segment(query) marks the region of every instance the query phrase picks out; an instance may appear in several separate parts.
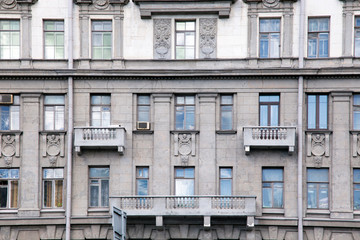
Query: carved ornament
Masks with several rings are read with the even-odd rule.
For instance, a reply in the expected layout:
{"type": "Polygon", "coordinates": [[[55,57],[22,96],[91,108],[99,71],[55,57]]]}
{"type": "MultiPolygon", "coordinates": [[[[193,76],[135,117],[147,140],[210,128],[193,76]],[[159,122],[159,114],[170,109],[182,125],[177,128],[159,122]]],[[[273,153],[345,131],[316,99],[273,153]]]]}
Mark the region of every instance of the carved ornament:
{"type": "Polygon", "coordinates": [[[21,132],[17,132],[15,133],[0,133],[0,157],[4,157],[5,164],[10,168],[13,162],[13,157],[20,157],[20,136],[21,132]]]}
{"type": "Polygon", "coordinates": [[[330,132],[307,132],[307,156],[313,158],[314,164],[317,167],[321,167],[323,163],[323,157],[329,157],[330,155],[330,132]]]}
{"type": "Polygon", "coordinates": [[[57,162],[58,157],[64,157],[64,148],[65,150],[64,141],[64,134],[66,133],[49,133],[43,132],[42,135],[42,145],[43,143],[42,150],[43,148],[42,156],[44,157],[48,157],[49,162],[51,166],[55,166],[57,162]]]}
{"type": "Polygon", "coordinates": [[[155,19],[154,22],[154,58],[157,59],[169,59],[170,57],[171,37],[171,19],[155,19]]]}
{"type": "Polygon", "coordinates": [[[269,8],[273,8],[277,6],[278,6],[278,5],[280,1],[281,0],[264,0],[262,1],[264,5],[265,6],[269,8]]]}
{"type": "Polygon", "coordinates": [[[2,7],[6,9],[12,9],[16,7],[17,3],[17,1],[15,0],[1,0],[0,3],[1,7],[2,7]]]}
{"type": "Polygon", "coordinates": [[[190,155],[195,157],[195,142],[196,144],[195,137],[195,133],[175,133],[174,136],[174,153],[175,157],[180,155],[181,161],[184,166],[188,165],[190,155]]]}
{"type": "Polygon", "coordinates": [[[201,53],[201,57],[208,58],[215,57],[216,47],[217,24],[217,19],[213,18],[203,18],[199,20],[200,30],[200,45],[199,43],[201,53]]]}

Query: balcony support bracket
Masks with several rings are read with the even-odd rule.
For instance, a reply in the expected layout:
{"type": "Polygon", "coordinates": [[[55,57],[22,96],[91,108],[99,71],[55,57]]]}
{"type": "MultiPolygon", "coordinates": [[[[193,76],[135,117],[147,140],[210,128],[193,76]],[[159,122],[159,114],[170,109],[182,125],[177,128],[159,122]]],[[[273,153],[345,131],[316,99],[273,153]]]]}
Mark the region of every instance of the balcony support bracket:
{"type": "Polygon", "coordinates": [[[247,216],[247,226],[246,224],[247,228],[254,228],[255,225],[254,216],[247,216]]]}
{"type": "Polygon", "coordinates": [[[156,227],[158,228],[162,228],[163,226],[163,216],[156,216],[156,227]]]}
{"type": "Polygon", "coordinates": [[[211,216],[204,216],[204,227],[206,230],[210,229],[211,225],[211,216]]]}

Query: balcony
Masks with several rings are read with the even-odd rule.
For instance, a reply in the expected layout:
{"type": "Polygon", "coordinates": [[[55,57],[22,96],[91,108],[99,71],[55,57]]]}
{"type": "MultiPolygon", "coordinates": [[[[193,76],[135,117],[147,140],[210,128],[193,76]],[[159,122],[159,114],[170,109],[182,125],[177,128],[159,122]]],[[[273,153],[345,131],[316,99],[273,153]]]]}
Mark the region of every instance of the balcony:
{"type": "Polygon", "coordinates": [[[75,139],[74,141],[75,151],[80,154],[82,149],[116,149],[121,154],[123,154],[125,150],[125,133],[126,131],[124,127],[75,127],[75,139]]]}
{"type": "Polygon", "coordinates": [[[256,196],[174,196],[128,196],[114,197],[110,197],[110,204],[126,212],[128,217],[137,217],[152,216],[157,218],[157,226],[159,217],[162,224],[162,216],[204,216],[204,226],[210,226],[210,217],[215,216],[230,217],[228,216],[239,217],[247,217],[247,227],[253,227],[254,223],[254,217],[256,213],[256,196]]]}
{"type": "Polygon", "coordinates": [[[289,154],[291,154],[294,152],[295,144],[296,131],[296,127],[287,127],[281,126],[275,127],[257,126],[255,127],[243,127],[244,135],[244,146],[246,154],[250,154],[250,148],[288,148],[289,154]]]}

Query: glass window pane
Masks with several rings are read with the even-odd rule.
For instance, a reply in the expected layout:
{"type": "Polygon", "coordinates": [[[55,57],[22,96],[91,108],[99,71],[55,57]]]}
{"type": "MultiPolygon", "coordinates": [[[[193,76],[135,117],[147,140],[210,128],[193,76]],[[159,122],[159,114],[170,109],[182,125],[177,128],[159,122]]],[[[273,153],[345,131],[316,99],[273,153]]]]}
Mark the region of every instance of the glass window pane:
{"type": "Polygon", "coordinates": [[[320,95],[319,98],[319,128],[322,129],[327,129],[327,96],[325,95],[320,95]]]}
{"type": "Polygon", "coordinates": [[[137,182],[137,195],[148,195],[148,180],[146,179],[138,179],[137,182]]]}
{"type": "Polygon", "coordinates": [[[10,127],[11,130],[19,130],[20,128],[20,107],[18,106],[11,106],[10,109],[11,126],[10,127]]]}
{"type": "Polygon", "coordinates": [[[195,22],[191,21],[192,22],[186,22],[186,30],[191,31],[195,30],[195,22]]]}
{"type": "Polygon", "coordinates": [[[176,30],[185,30],[185,22],[176,22],[176,30]]]}
{"type": "Polygon", "coordinates": [[[228,95],[225,95],[221,96],[221,104],[232,104],[232,96],[231,95],[227,96],[228,95]]]}
{"type": "Polygon", "coordinates": [[[262,193],[263,203],[263,207],[266,208],[266,207],[271,208],[272,206],[272,189],[270,188],[263,188],[262,193]]]}
{"type": "Polygon", "coordinates": [[[278,126],[279,124],[278,118],[279,116],[278,107],[280,106],[276,105],[271,105],[271,117],[270,121],[271,121],[270,125],[273,126],[278,126]]]}
{"type": "Polygon", "coordinates": [[[183,177],[188,178],[194,178],[194,168],[185,168],[185,176],[183,177]]]}
{"type": "Polygon", "coordinates": [[[44,207],[52,207],[52,191],[53,193],[52,186],[52,181],[44,181],[44,207]]]}
{"type": "MultiPolygon", "coordinates": [[[[261,58],[265,58],[269,57],[269,42],[267,38],[265,39],[266,38],[261,38],[260,41],[260,56],[261,58]]],[[[264,36],[263,34],[262,36],[264,36]]]]}
{"type": "Polygon", "coordinates": [[[183,33],[176,33],[176,44],[179,45],[185,45],[185,34],[183,33]]]}
{"type": "Polygon", "coordinates": [[[328,182],[328,169],[307,169],[307,181],[310,182],[328,182]]]}
{"type": "Polygon", "coordinates": [[[220,195],[223,196],[231,196],[232,194],[232,188],[231,184],[232,180],[230,179],[221,179],[220,182],[220,195]]]}
{"type": "Polygon", "coordinates": [[[268,106],[266,105],[261,105],[260,108],[260,126],[268,126],[268,106]]]}
{"type": "Polygon", "coordinates": [[[186,104],[195,104],[195,100],[194,96],[186,96],[185,99],[186,104]]]}
{"type": "Polygon", "coordinates": [[[179,169],[175,169],[175,176],[178,177],[184,177],[184,169],[182,168],[177,168],[179,169]]]}
{"type": "Polygon", "coordinates": [[[185,42],[186,46],[194,46],[195,40],[195,36],[193,32],[189,32],[191,33],[186,33],[185,38],[185,42]]]}
{"type": "Polygon", "coordinates": [[[273,207],[276,208],[283,208],[283,184],[281,183],[274,183],[274,190],[273,203],[273,207]]]}
{"type": "Polygon", "coordinates": [[[53,207],[62,207],[63,205],[63,180],[55,180],[55,206],[53,207]]]}
{"type": "Polygon", "coordinates": [[[360,208],[360,190],[354,190],[354,208],[355,210],[359,210],[360,208]]]}
{"type": "Polygon", "coordinates": [[[63,169],[59,168],[55,168],[54,171],[54,178],[63,178],[63,169]]]}
{"type": "Polygon", "coordinates": [[[97,178],[104,177],[109,177],[109,168],[90,168],[90,177],[99,177],[97,178]]]}
{"type": "Polygon", "coordinates": [[[180,196],[190,196],[194,195],[194,180],[192,179],[176,179],[175,182],[175,187],[176,191],[175,195],[180,196]]]}
{"type": "Polygon", "coordinates": [[[7,207],[8,191],[8,181],[0,181],[0,208],[5,208],[7,207]]]}
{"type": "Polygon", "coordinates": [[[91,207],[95,207],[99,206],[99,186],[95,186],[94,185],[90,186],[90,205],[91,207]]]}
{"type": "Polygon", "coordinates": [[[14,179],[18,179],[19,177],[19,169],[10,169],[9,172],[9,178],[14,179]]]}
{"type": "Polygon", "coordinates": [[[54,169],[43,169],[43,178],[45,179],[50,178],[54,178],[54,169]]]}
{"type": "Polygon", "coordinates": [[[311,129],[315,129],[316,127],[316,96],[314,95],[308,95],[308,128],[311,129]]]}
{"type": "Polygon", "coordinates": [[[9,170],[7,169],[0,169],[0,179],[5,179],[9,178],[9,170]]]}
{"type": "Polygon", "coordinates": [[[353,172],[353,176],[354,182],[359,183],[360,183],[360,169],[354,169],[353,172]]]}
{"type": "Polygon", "coordinates": [[[307,196],[308,198],[308,206],[306,207],[311,208],[317,208],[317,194],[316,185],[314,184],[308,184],[307,196]]]}
{"type": "Polygon", "coordinates": [[[150,104],[150,96],[140,96],[142,95],[138,96],[138,104],[150,104]]]}
{"type": "Polygon", "coordinates": [[[176,107],[176,129],[179,130],[184,129],[184,108],[182,107],[176,107]]]}
{"type": "Polygon", "coordinates": [[[18,206],[18,181],[11,181],[11,185],[10,202],[10,208],[17,208],[18,206]]]}
{"type": "Polygon", "coordinates": [[[48,104],[65,104],[65,97],[61,95],[49,95],[45,96],[45,102],[43,103],[48,104]]]}
{"type": "Polygon", "coordinates": [[[270,168],[268,169],[263,169],[262,172],[263,173],[262,177],[262,181],[283,181],[283,169],[274,169],[270,168]]]}
{"type": "Polygon", "coordinates": [[[91,96],[91,102],[92,106],[94,104],[100,104],[101,102],[101,96],[97,95],[93,95],[95,96],[91,96]]]}
{"type": "Polygon", "coordinates": [[[232,128],[232,107],[230,107],[230,110],[226,111],[225,110],[223,106],[221,113],[221,129],[224,130],[231,130],[232,128]]]}
{"type": "Polygon", "coordinates": [[[109,206],[109,180],[102,180],[101,183],[101,206],[105,207],[109,206]]]}
{"type": "Polygon", "coordinates": [[[221,168],[220,171],[220,178],[232,178],[232,169],[230,168],[221,168]]]}
{"type": "Polygon", "coordinates": [[[180,46],[176,46],[176,59],[185,59],[185,48],[180,46]]]}
{"type": "Polygon", "coordinates": [[[319,208],[327,209],[328,207],[328,189],[326,184],[326,188],[324,187],[322,187],[319,191],[319,208]]]}

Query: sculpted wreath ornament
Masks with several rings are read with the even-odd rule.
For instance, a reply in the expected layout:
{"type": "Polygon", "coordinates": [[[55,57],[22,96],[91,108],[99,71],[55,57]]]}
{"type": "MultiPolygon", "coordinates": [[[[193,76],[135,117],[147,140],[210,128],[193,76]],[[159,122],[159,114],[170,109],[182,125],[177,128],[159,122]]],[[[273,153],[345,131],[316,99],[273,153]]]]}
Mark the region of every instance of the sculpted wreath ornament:
{"type": "Polygon", "coordinates": [[[10,9],[15,7],[17,3],[16,0],[1,0],[0,3],[0,4],[3,8],[10,9]]]}
{"type": "Polygon", "coordinates": [[[100,9],[104,9],[108,7],[109,3],[109,1],[107,0],[94,0],[93,3],[94,4],[96,8],[100,9]]]}
{"type": "Polygon", "coordinates": [[[263,0],[264,7],[265,6],[269,8],[273,8],[277,6],[279,4],[280,0],[263,0]]]}

